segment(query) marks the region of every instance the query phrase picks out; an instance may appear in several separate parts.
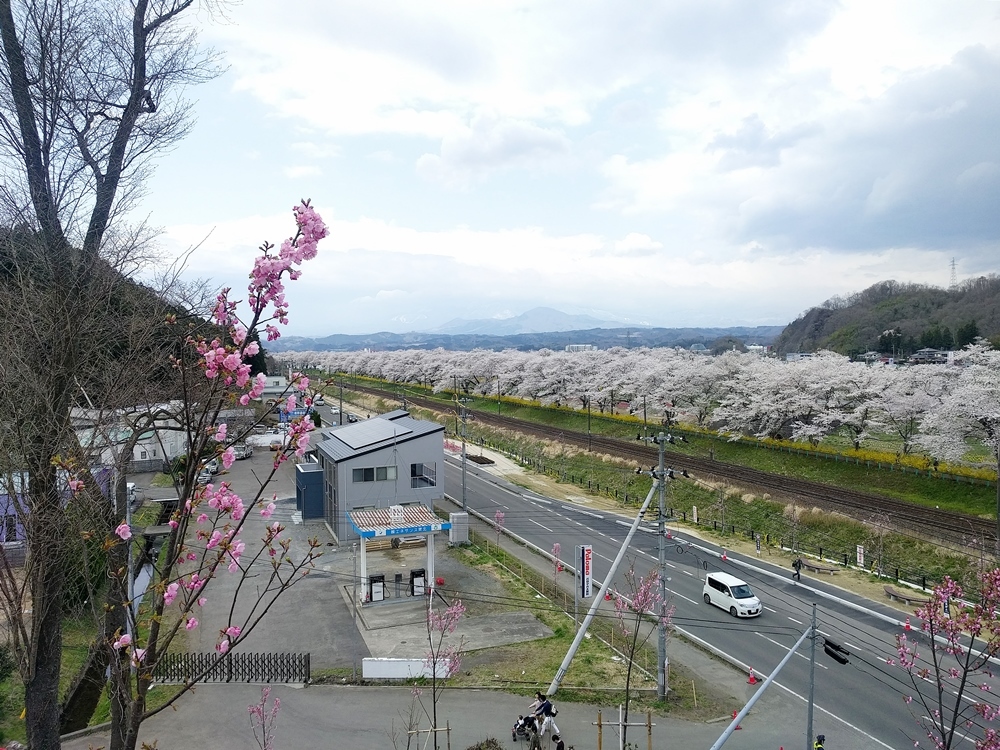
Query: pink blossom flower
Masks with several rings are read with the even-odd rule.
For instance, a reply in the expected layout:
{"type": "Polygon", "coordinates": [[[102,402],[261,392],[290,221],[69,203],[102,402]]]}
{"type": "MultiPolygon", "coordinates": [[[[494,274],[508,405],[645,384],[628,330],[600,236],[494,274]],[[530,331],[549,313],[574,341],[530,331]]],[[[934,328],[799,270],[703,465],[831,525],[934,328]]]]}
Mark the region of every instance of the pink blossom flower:
{"type": "Polygon", "coordinates": [[[218,427],[216,432],[213,438],[218,442],[225,442],[227,434],[227,423],[221,423],[218,427]]]}
{"type": "Polygon", "coordinates": [[[112,648],[116,650],[126,647],[131,644],[132,638],[130,634],[124,633],[117,638],[112,645],[112,648]]]}
{"type": "Polygon", "coordinates": [[[261,517],[266,519],[270,517],[273,513],[275,509],[275,504],[271,501],[265,508],[261,509],[260,513],[261,517]]]}
{"type": "Polygon", "coordinates": [[[215,649],[218,653],[223,654],[227,653],[230,647],[230,643],[228,639],[224,638],[216,645],[215,649]]]}
{"type": "Polygon", "coordinates": [[[234,640],[238,638],[242,632],[240,626],[230,626],[225,630],[225,634],[232,640],[234,640]]]}
{"type": "Polygon", "coordinates": [[[177,596],[179,589],[179,583],[173,582],[167,586],[164,595],[164,604],[167,606],[171,605],[177,596]]]}
{"type": "Polygon", "coordinates": [[[132,662],[134,666],[138,667],[145,657],[146,653],[146,649],[140,648],[136,648],[132,656],[132,662]]]}
{"type": "Polygon", "coordinates": [[[222,462],[224,469],[228,470],[232,466],[235,461],[235,452],[234,448],[230,445],[223,453],[222,458],[222,462]]]}
{"type": "Polygon", "coordinates": [[[129,540],[132,536],[132,531],[128,524],[123,521],[115,530],[116,535],[120,537],[123,540],[129,540]]]}
{"type": "Polygon", "coordinates": [[[186,630],[191,631],[198,627],[199,623],[197,619],[193,617],[189,617],[186,621],[185,626],[186,630]]]}
{"type": "Polygon", "coordinates": [[[207,597],[199,597],[197,601],[197,603],[199,607],[203,607],[207,601],[207,597]]]}
{"type": "Polygon", "coordinates": [[[77,478],[70,478],[68,481],[68,485],[71,492],[75,494],[82,490],[85,486],[83,481],[77,478]]]}

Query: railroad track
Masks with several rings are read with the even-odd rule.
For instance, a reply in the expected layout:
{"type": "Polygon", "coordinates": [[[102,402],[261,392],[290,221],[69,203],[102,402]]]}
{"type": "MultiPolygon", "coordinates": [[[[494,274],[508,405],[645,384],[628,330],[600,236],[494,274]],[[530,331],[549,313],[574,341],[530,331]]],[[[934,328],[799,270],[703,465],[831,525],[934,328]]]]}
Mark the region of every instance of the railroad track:
{"type": "MultiPolygon", "coordinates": [[[[891,523],[926,536],[964,545],[972,539],[983,540],[987,549],[995,548],[996,522],[991,519],[921,506],[888,497],[771,473],[676,451],[665,450],[666,464],[678,470],[685,469],[695,477],[709,475],[746,487],[763,489],[773,494],[797,498],[811,506],[844,514],[861,521],[869,520],[876,513],[886,513],[891,523]]],[[[477,422],[636,461],[645,466],[654,466],[658,461],[658,449],[644,444],[547,426],[477,410],[473,413],[477,422]]],[[[440,401],[418,397],[407,397],[407,401],[421,407],[437,411],[448,410],[440,401]]],[[[399,396],[392,392],[368,387],[354,386],[354,390],[383,398],[398,400],[399,396]]]]}

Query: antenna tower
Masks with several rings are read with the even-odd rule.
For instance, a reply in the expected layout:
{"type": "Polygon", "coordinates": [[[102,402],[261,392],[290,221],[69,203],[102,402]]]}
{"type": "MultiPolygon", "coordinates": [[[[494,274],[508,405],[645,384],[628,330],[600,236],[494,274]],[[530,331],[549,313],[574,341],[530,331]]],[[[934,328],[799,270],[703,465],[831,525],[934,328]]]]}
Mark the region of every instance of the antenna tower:
{"type": "Polygon", "coordinates": [[[957,282],[956,261],[953,255],[950,264],[950,282],[949,289],[954,290],[957,286],[957,282]]]}

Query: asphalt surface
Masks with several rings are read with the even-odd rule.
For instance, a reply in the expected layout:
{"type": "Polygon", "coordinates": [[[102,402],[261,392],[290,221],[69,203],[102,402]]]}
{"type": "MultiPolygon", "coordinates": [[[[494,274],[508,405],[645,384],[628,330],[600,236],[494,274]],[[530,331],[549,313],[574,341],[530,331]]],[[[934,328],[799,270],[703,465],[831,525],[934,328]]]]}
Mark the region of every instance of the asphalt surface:
{"type": "MultiPolygon", "coordinates": [[[[301,523],[294,506],[294,467],[288,463],[280,469],[266,496],[277,493],[275,520],[286,524],[294,555],[313,536],[324,546],[315,571],[285,593],[246,641],[242,650],[310,652],[313,668],[358,667],[365,656],[424,657],[427,647],[423,603],[394,590],[394,573],[422,566],[423,550],[394,550],[369,555],[369,572],[385,572],[390,600],[353,611],[355,560],[351,545],[337,546],[324,523],[301,523]]],[[[281,700],[275,748],[405,748],[405,718],[414,702],[410,688],[312,685],[307,688],[275,685],[272,694],[281,700]]],[[[181,699],[174,710],[165,711],[145,721],[140,739],[161,749],[209,747],[221,749],[255,747],[246,708],[260,699],[261,685],[207,684],[181,699]]],[[[527,709],[525,698],[489,689],[444,689],[438,705],[439,726],[451,726],[450,738],[439,738],[439,747],[465,748],[490,736],[500,740],[504,747],[528,747],[511,741],[510,724],[527,709]]],[[[725,747],[749,750],[811,747],[805,736],[805,705],[774,688],[764,695],[725,747]]],[[[576,704],[556,699],[559,725],[567,745],[582,750],[618,747],[617,707],[576,704]],[[603,739],[598,745],[598,711],[602,712],[603,739]]],[[[464,618],[456,634],[470,650],[547,636],[546,628],[529,616],[517,614],[464,618]]],[[[760,687],[746,685],[746,676],[676,639],[670,642],[669,657],[692,668],[740,706],[760,687]]],[[[728,716],[708,722],[690,722],[667,717],[653,717],[653,747],[710,748],[728,724],[728,716]]],[[[228,598],[235,589],[235,578],[222,576],[214,585],[189,650],[210,650],[228,615],[228,598]]],[[[446,555],[447,537],[442,534],[437,541],[436,572],[451,589],[474,591],[496,584],[446,555]]],[[[237,462],[225,478],[243,498],[252,497],[271,465],[270,453],[258,450],[251,459],[237,462]]],[[[106,746],[107,736],[98,728],[89,735],[65,739],[62,747],[73,750],[106,746]]],[[[828,733],[828,747],[853,750],[869,747],[861,737],[842,729],[835,737],[828,733]]],[[[171,491],[148,488],[148,478],[136,477],[140,492],[146,499],[166,496],[171,491]]],[[[645,728],[631,727],[628,741],[646,747],[645,728]]],[[[419,697],[424,709],[432,710],[427,690],[419,697]]],[[[264,526],[258,514],[251,512],[249,523],[264,526]]],[[[409,747],[425,747],[426,733],[409,747]]],[[[248,527],[242,537],[249,542],[253,529],[248,527]]],[[[424,715],[421,728],[430,724],[424,715]]]]}

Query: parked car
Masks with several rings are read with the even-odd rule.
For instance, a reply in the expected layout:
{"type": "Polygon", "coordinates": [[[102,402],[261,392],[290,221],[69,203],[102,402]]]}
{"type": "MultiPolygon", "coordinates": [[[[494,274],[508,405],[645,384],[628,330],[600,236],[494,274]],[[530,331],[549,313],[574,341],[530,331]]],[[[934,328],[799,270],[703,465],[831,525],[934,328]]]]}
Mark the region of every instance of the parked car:
{"type": "Polygon", "coordinates": [[[276,452],[282,450],[282,443],[279,441],[272,441],[269,447],[270,451],[276,452]]]}
{"type": "Polygon", "coordinates": [[[313,399],[313,405],[320,406],[324,405],[325,403],[323,394],[317,394],[313,399]]]}
{"type": "Polygon", "coordinates": [[[196,484],[200,486],[206,485],[212,481],[212,473],[206,469],[201,470],[196,479],[196,484]]]}
{"type": "Polygon", "coordinates": [[[249,458],[253,452],[252,446],[242,443],[234,444],[234,456],[237,460],[249,458]]]}
{"type": "Polygon", "coordinates": [[[348,413],[347,416],[347,421],[350,423],[354,423],[358,422],[358,417],[352,413],[348,413]]]}
{"type": "Polygon", "coordinates": [[[213,458],[207,462],[203,470],[208,472],[211,474],[217,474],[220,468],[219,462],[217,458],[213,458]]]}

